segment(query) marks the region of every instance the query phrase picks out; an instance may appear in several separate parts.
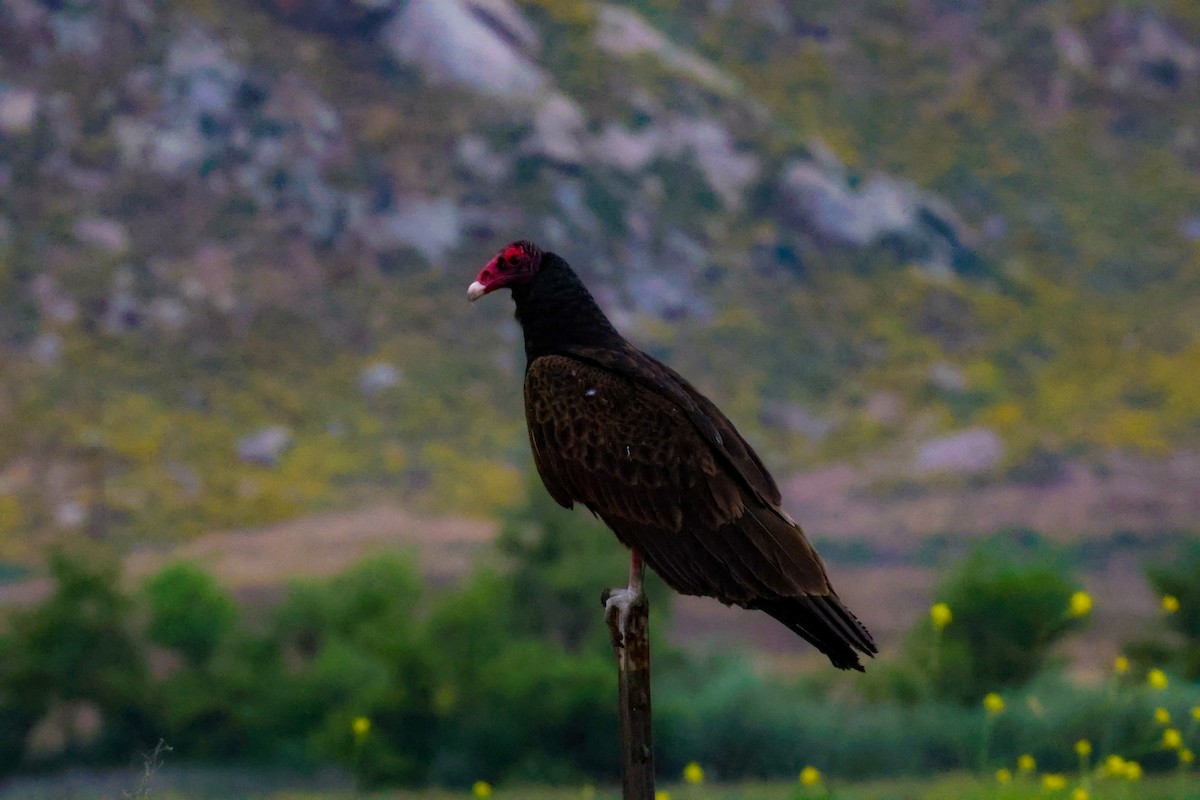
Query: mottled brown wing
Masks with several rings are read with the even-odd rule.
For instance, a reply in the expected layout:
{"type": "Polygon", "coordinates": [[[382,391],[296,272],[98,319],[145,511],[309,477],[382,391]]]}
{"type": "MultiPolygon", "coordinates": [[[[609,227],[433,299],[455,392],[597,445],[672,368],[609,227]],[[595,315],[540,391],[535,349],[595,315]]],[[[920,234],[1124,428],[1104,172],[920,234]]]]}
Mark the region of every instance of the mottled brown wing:
{"type": "Polygon", "coordinates": [[[698,432],[715,450],[719,456],[745,484],[746,488],[757,494],[764,504],[778,507],[781,502],[781,492],[757,454],[715,404],[691,385],[688,381],[668,366],[628,343],[620,350],[589,347],[567,348],[567,352],[581,360],[620,374],[640,385],[667,398],[683,410],[698,432]]]}
{"type": "Polygon", "coordinates": [[[684,527],[685,513],[691,523],[714,529],[742,512],[742,498],[735,483],[724,474],[716,455],[678,405],[614,372],[564,356],[544,356],[531,362],[525,376],[525,408],[531,444],[537,469],[552,496],[565,507],[579,501],[606,520],[616,519],[677,535],[684,527]]]}

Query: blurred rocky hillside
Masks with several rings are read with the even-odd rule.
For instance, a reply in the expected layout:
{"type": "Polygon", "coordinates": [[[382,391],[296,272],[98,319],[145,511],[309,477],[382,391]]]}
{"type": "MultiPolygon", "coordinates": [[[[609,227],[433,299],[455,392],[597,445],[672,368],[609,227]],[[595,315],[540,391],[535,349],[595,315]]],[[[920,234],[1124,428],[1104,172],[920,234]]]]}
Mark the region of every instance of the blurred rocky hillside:
{"type": "Polygon", "coordinates": [[[518,501],[526,464],[518,334],[505,298],[468,306],[464,288],[494,249],[514,238],[532,238],[571,260],[624,331],[710,392],[782,473],[798,473],[791,496],[818,509],[823,534],[986,532],[1010,524],[1076,536],[1193,527],[1200,504],[1200,9],[1188,2],[804,3],[714,0],[4,0],[0,5],[0,557],[20,560],[63,531],[134,541],[261,523],[386,495],[420,508],[489,513],[518,501]]]}

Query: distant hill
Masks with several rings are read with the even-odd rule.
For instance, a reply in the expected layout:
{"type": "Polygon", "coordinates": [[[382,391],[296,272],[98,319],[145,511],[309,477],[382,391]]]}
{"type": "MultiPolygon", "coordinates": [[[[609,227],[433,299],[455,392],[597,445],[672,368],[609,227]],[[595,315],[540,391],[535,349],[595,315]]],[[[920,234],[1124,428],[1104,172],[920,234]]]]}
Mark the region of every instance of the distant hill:
{"type": "MultiPolygon", "coordinates": [[[[1188,4],[942,4],[537,0],[180,0],[86,4],[4,0],[0,15],[0,558],[30,559],[45,541],[80,531],[124,544],[181,538],[391,498],[413,508],[487,513],[516,502],[528,458],[520,408],[518,335],[505,302],[467,306],[464,287],[496,246],[529,237],[571,259],[623,330],[713,394],[780,473],[848,472],[844,504],[893,511],[878,498],[959,498],[964,532],[993,527],[983,500],[1088,489],[1106,494],[1078,518],[1031,513],[1027,522],[1058,538],[1173,529],[1200,510],[1193,481],[1200,435],[1200,15],[1188,4]],[[1109,491],[1150,507],[1109,516],[1109,491]]],[[[947,530],[946,518],[915,515],[896,536],[909,541],[947,530]]],[[[816,499],[817,534],[860,536],[816,499]]]]}

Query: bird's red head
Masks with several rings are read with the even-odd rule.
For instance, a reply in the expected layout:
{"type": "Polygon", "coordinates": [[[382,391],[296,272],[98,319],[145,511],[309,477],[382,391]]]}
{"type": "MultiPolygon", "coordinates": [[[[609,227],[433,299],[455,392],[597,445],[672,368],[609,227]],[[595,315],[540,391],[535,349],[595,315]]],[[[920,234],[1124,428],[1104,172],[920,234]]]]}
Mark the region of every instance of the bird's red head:
{"type": "Polygon", "coordinates": [[[542,251],[530,241],[521,240],[512,243],[505,247],[481,270],[476,279],[468,289],[468,300],[473,301],[497,289],[519,285],[529,282],[536,274],[542,260],[542,251]]]}

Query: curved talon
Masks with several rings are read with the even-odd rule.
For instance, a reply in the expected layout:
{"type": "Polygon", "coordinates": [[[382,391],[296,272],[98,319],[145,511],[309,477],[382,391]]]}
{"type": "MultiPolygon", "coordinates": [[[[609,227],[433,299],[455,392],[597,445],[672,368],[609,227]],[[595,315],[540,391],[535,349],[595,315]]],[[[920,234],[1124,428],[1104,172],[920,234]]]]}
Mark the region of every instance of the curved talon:
{"type": "Polygon", "coordinates": [[[632,607],[642,597],[639,589],[632,587],[608,589],[601,595],[605,606],[605,618],[613,635],[613,647],[622,647],[627,633],[627,626],[632,607]]]}

